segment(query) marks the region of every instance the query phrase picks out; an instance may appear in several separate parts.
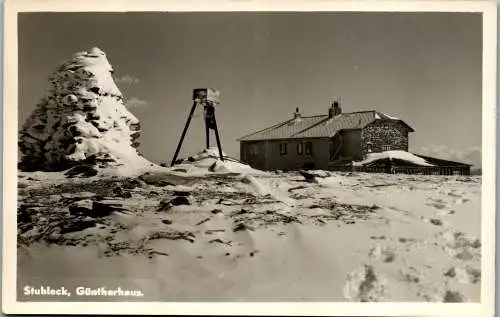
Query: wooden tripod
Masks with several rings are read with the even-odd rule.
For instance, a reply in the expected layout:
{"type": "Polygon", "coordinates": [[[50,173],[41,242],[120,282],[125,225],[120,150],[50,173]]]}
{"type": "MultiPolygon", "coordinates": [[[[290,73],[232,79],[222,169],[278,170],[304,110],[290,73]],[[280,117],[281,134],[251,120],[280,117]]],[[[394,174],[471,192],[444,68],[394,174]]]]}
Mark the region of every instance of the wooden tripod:
{"type": "MultiPolygon", "coordinates": [[[[204,115],[206,138],[206,148],[208,149],[210,146],[210,129],[214,130],[216,138],[217,145],[221,161],[224,161],[220,138],[216,121],[215,112],[214,102],[206,99],[206,89],[205,91],[205,95],[203,95],[201,101],[199,98],[195,98],[185,125],[183,130],[173,158],[170,166],[174,166],[176,162],[179,153],[186,134],[195,110],[198,105],[203,105],[204,109],[204,115]]],[[[199,90],[195,90],[195,94],[199,93],[199,90]]]]}

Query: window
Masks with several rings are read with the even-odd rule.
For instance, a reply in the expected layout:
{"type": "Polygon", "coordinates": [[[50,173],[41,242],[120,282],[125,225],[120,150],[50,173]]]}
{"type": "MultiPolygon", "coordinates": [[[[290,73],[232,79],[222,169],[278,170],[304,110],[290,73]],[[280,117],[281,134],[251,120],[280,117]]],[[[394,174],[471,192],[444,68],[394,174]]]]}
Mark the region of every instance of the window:
{"type": "Polygon", "coordinates": [[[391,146],[389,145],[383,145],[382,147],[383,151],[390,151],[391,150],[391,146]]]}
{"type": "Polygon", "coordinates": [[[301,143],[297,143],[297,154],[302,155],[303,153],[303,143],[299,142],[301,143]]]}
{"type": "Polygon", "coordinates": [[[287,144],[285,143],[281,143],[280,146],[280,155],[286,155],[287,153],[287,144]]]}
{"type": "Polygon", "coordinates": [[[367,152],[370,153],[372,152],[372,144],[371,143],[367,143],[367,152]]]}
{"type": "Polygon", "coordinates": [[[313,149],[312,142],[305,142],[305,152],[307,155],[311,155],[313,153],[313,149]]]}
{"type": "Polygon", "coordinates": [[[250,145],[248,149],[248,152],[250,156],[254,156],[257,155],[257,146],[255,145],[250,145]]]}

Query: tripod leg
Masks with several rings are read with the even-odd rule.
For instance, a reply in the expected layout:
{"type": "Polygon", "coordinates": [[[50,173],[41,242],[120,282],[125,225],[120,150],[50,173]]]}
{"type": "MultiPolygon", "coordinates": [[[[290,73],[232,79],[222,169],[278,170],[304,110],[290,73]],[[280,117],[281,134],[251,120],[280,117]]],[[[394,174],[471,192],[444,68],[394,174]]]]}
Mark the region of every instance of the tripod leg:
{"type": "Polygon", "coordinates": [[[223,156],[220,140],[219,133],[218,134],[218,129],[215,117],[215,115],[213,119],[214,121],[214,128],[217,144],[221,161],[224,161],[223,156]]]}
{"type": "Polygon", "coordinates": [[[186,123],[179,142],[174,155],[171,165],[172,166],[174,165],[178,155],[183,141],[193,115],[197,104],[196,102],[193,102],[192,108],[191,108],[189,116],[186,123]]]}
{"type": "Polygon", "coordinates": [[[208,124],[205,120],[205,124],[206,138],[206,148],[207,150],[210,146],[210,142],[209,127],[209,125],[208,124]]]}

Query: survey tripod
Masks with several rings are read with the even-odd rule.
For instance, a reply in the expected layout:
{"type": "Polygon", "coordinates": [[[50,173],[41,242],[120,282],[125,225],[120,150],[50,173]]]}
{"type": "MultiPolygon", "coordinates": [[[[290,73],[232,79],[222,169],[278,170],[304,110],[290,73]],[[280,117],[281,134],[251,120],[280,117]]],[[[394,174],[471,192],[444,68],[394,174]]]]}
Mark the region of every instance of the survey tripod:
{"type": "Polygon", "coordinates": [[[220,103],[220,92],[212,88],[200,88],[193,90],[193,103],[190,112],[183,130],[173,158],[171,164],[171,166],[175,165],[176,161],[184,139],[192,118],[197,106],[199,105],[204,107],[204,115],[206,138],[206,148],[210,148],[210,130],[214,130],[219,154],[221,161],[223,161],[223,154],[215,114],[215,106],[220,103]]]}

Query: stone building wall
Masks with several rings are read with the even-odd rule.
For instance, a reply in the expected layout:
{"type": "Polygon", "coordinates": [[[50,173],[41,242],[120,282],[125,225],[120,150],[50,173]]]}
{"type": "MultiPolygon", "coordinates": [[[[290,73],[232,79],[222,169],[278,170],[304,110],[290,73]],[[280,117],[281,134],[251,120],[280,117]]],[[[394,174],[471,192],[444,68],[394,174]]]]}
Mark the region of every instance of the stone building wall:
{"type": "Polygon", "coordinates": [[[361,144],[363,157],[368,153],[369,144],[371,144],[372,152],[382,152],[388,149],[383,146],[390,146],[390,150],[399,150],[408,151],[408,136],[409,130],[404,124],[398,121],[384,120],[376,120],[364,128],[361,133],[361,144]]]}

